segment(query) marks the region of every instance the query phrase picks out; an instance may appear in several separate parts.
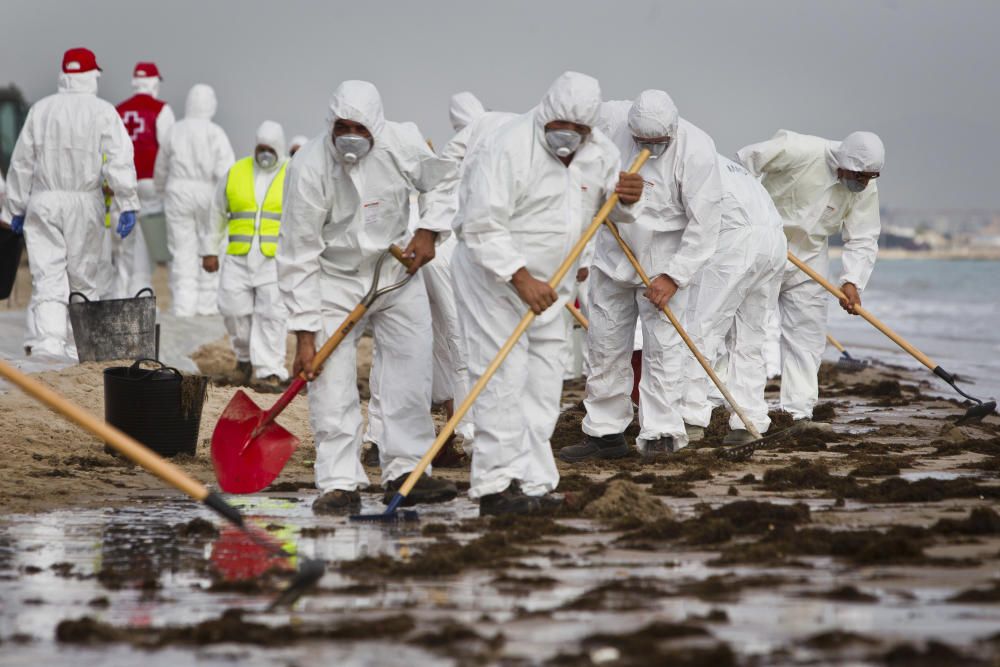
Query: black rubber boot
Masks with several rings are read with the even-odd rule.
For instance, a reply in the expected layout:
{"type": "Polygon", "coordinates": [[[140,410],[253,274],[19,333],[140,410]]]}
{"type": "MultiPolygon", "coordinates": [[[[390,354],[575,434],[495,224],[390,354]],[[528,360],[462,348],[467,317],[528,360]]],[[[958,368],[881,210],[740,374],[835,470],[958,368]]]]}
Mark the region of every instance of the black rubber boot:
{"type": "Polygon", "coordinates": [[[623,458],[629,455],[629,448],[622,433],[598,437],[587,435],[583,443],[562,448],[558,455],[560,460],[569,463],[575,463],[590,460],[623,458]]]}
{"type": "Polygon", "coordinates": [[[509,514],[520,515],[536,514],[540,512],[541,506],[539,499],[525,495],[521,490],[519,482],[514,479],[505,490],[499,493],[484,495],[479,499],[480,516],[493,516],[509,514]]]}
{"type": "Polygon", "coordinates": [[[352,491],[334,490],[321,495],[311,504],[314,514],[345,515],[357,513],[361,510],[361,497],[359,491],[352,491]]]}
{"type": "MultiPolygon", "coordinates": [[[[453,482],[423,474],[403,501],[402,506],[406,507],[421,503],[440,503],[449,501],[457,497],[457,488],[453,482]]],[[[383,499],[384,504],[390,503],[409,475],[405,474],[387,484],[383,499]]]]}
{"type": "Polygon", "coordinates": [[[674,440],[672,436],[664,436],[651,441],[647,441],[643,453],[643,460],[648,461],[653,460],[659,456],[675,453],[674,440]]]}
{"type": "Polygon", "coordinates": [[[241,386],[245,386],[249,384],[253,373],[251,362],[247,361],[237,361],[233,374],[234,383],[241,386]]]}

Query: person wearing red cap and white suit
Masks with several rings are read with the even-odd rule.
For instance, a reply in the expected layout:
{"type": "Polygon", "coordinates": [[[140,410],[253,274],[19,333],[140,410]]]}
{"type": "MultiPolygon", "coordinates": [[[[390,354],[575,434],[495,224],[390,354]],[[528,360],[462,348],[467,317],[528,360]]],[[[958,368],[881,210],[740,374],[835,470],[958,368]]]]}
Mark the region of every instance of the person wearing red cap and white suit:
{"type": "MultiPolygon", "coordinates": [[[[154,62],[138,62],[134,68],[132,86],[135,94],[117,106],[117,110],[123,121],[133,143],[142,219],[163,214],[163,204],[155,189],[153,178],[154,164],[159,147],[175,122],[175,116],[170,106],[158,98],[161,76],[154,62]]],[[[114,234],[110,235],[112,255],[113,274],[108,293],[111,298],[133,297],[140,289],[151,285],[151,269],[149,255],[140,225],[127,239],[121,239],[114,234]]]]}
{"type": "Polygon", "coordinates": [[[28,315],[29,327],[27,343],[34,354],[76,357],[75,346],[70,342],[67,304],[70,292],[80,292],[91,299],[99,298],[107,258],[103,245],[105,207],[101,184],[106,181],[113,194],[113,205],[120,213],[115,231],[125,238],[134,227],[139,206],[132,143],[115,107],[96,96],[100,71],[94,55],[89,49],[77,48],[65,52],[57,93],[44,98],[31,107],[11,157],[5,213],[0,218],[10,220],[12,229],[24,232],[32,278],[33,293],[28,315]]]}

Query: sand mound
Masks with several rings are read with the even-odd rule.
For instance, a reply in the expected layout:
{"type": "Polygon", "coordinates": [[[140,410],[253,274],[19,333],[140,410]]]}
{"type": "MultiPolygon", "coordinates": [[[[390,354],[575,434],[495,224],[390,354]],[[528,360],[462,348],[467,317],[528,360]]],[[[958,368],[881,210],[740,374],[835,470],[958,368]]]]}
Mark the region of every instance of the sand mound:
{"type": "Polygon", "coordinates": [[[587,505],[583,512],[586,517],[619,521],[640,522],[649,522],[672,517],[671,510],[658,499],[647,492],[642,486],[628,480],[614,480],[609,484],[607,489],[601,497],[587,505]]]}

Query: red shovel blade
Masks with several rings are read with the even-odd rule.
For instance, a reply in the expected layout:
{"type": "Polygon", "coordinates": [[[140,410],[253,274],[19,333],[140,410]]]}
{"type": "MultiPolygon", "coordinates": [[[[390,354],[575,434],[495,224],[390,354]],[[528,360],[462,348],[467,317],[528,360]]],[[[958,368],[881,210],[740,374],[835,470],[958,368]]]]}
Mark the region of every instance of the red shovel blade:
{"type": "Polygon", "coordinates": [[[222,490],[228,493],[252,493],[262,490],[275,480],[300,442],[297,438],[275,422],[270,423],[257,437],[251,440],[251,436],[265,414],[244,391],[238,389],[222,414],[213,432],[211,453],[217,479],[222,490]]]}

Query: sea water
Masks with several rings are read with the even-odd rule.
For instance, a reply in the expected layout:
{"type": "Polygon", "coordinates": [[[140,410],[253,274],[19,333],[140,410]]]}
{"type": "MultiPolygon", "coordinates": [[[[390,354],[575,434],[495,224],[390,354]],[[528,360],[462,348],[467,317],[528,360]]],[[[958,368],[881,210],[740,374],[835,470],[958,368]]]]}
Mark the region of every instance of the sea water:
{"type": "MultiPolygon", "coordinates": [[[[966,392],[981,398],[1000,396],[1000,261],[905,259],[882,260],[877,263],[869,283],[862,296],[864,307],[948,371],[958,375],[966,382],[960,385],[966,392]]],[[[862,318],[849,315],[832,303],[829,312],[829,332],[843,344],[853,356],[918,368],[922,366],[862,318]]],[[[954,395],[943,382],[929,376],[942,390],[942,394],[954,395]]],[[[834,261],[830,277],[840,277],[840,262],[834,261]]],[[[836,359],[840,354],[830,346],[825,356],[830,359],[836,359]]]]}

